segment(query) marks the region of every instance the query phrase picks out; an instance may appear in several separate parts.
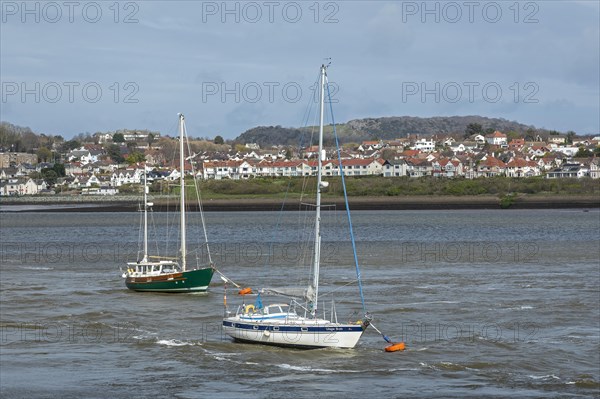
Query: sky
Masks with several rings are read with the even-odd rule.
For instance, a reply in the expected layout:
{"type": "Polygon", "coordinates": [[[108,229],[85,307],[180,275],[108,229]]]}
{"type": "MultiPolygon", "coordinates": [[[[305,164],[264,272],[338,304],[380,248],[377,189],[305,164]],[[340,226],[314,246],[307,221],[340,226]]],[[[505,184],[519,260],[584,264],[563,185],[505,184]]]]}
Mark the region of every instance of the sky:
{"type": "Polygon", "coordinates": [[[336,122],[369,117],[478,115],[503,118],[542,128],[589,134],[600,133],[600,1],[311,1],[1,1],[0,48],[1,107],[0,120],[31,128],[34,132],[72,137],[77,134],[113,131],[119,129],[147,129],[175,135],[178,112],[185,113],[188,132],[195,137],[221,136],[230,140],[254,126],[305,126],[304,111],[314,97],[314,86],[322,62],[332,63],[328,68],[336,122]]]}

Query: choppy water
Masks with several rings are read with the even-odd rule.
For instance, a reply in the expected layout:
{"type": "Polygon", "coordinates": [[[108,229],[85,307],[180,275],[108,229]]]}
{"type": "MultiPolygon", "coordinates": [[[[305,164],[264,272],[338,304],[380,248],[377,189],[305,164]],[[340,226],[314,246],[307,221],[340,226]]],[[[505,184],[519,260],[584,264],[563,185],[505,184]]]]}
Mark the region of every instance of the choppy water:
{"type": "MultiPolygon", "coordinates": [[[[0,395],[4,398],[129,398],[133,397],[224,398],[309,398],[345,395],[387,398],[416,397],[598,397],[600,386],[600,213],[596,210],[477,211],[357,212],[353,213],[368,309],[375,317],[375,324],[393,339],[406,341],[406,352],[384,353],[385,341],[370,328],[354,350],[320,350],[302,351],[233,343],[220,332],[224,288],[217,277],[206,295],[140,294],[126,290],[117,268],[136,256],[138,213],[1,213],[0,395]]],[[[303,268],[285,266],[304,254],[295,244],[297,237],[296,222],[304,217],[301,213],[274,213],[210,213],[206,215],[217,267],[231,277],[255,287],[265,279],[276,286],[298,281],[303,268]]],[[[355,278],[349,244],[343,241],[342,229],[326,230],[344,219],[342,213],[328,213],[325,225],[322,293],[336,291],[338,314],[360,310],[353,286],[344,286],[355,278]]],[[[162,234],[167,228],[165,214],[154,215],[162,234]]],[[[230,291],[229,301],[237,301],[230,291]]]]}

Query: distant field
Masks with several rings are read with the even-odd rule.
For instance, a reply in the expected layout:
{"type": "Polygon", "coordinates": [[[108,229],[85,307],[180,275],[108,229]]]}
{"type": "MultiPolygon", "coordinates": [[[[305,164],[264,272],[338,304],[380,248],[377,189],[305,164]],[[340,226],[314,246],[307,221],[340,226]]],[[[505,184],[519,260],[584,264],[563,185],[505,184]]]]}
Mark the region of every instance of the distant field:
{"type": "MultiPolygon", "coordinates": [[[[471,179],[448,179],[428,177],[424,178],[388,178],[372,176],[363,177],[346,177],[348,197],[362,197],[366,196],[379,197],[426,196],[472,196],[487,195],[502,197],[509,194],[544,195],[550,196],[593,195],[600,196],[600,181],[587,178],[583,179],[551,179],[539,178],[517,179],[504,177],[471,179]]],[[[214,180],[201,182],[200,189],[204,198],[270,198],[299,197],[303,193],[314,191],[317,179],[312,178],[258,178],[247,180],[214,180]]],[[[339,177],[325,179],[330,185],[322,191],[325,197],[343,197],[342,183],[339,177]]],[[[189,195],[194,196],[193,190],[188,190],[189,195]]]]}

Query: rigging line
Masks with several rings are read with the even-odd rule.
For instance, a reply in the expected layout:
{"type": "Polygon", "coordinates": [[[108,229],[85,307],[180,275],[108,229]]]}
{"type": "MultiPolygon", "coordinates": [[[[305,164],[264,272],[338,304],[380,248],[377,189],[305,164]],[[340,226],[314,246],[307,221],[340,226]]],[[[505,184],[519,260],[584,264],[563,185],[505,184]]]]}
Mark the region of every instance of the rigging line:
{"type": "Polygon", "coordinates": [[[322,293],[318,294],[322,297],[323,296],[331,295],[337,291],[348,286],[352,285],[357,282],[357,279],[354,280],[349,282],[332,290],[325,293],[322,293]]]}
{"type": "Polygon", "coordinates": [[[279,231],[281,221],[288,195],[290,186],[292,181],[290,180],[282,203],[278,215],[276,225],[271,238],[269,245],[269,250],[267,254],[267,258],[264,266],[266,270],[269,265],[269,259],[271,259],[273,255],[273,247],[275,239],[279,231]]]}
{"type": "MultiPolygon", "coordinates": [[[[209,263],[211,265],[213,264],[209,246],[208,238],[205,221],[203,209],[203,205],[200,192],[199,185],[196,176],[196,170],[194,164],[190,158],[190,163],[192,169],[192,173],[194,180],[194,187],[196,192],[196,196],[203,230],[209,263]]],[[[187,128],[184,124],[184,133],[186,140],[187,147],[189,156],[192,157],[192,152],[190,146],[189,139],[187,133],[187,128]]]]}
{"type": "MultiPolygon", "coordinates": [[[[308,128],[309,121],[310,117],[310,112],[315,104],[314,100],[314,96],[310,96],[308,100],[307,108],[308,112],[305,112],[306,117],[303,121],[303,127],[308,128]]],[[[318,117],[318,112],[314,112],[314,119],[312,124],[310,127],[310,138],[308,141],[309,146],[312,146],[313,141],[315,133],[316,125],[316,121],[318,117]]],[[[308,177],[303,174],[303,182],[301,192],[300,200],[302,202],[308,181],[308,177]]],[[[319,71],[312,87],[316,88],[315,89],[315,93],[319,85],[320,77],[320,71],[319,71]]],[[[300,139],[299,148],[302,148],[304,135],[300,134],[300,139]]],[[[309,159],[306,159],[308,164],[309,159]]],[[[312,175],[312,169],[311,172],[312,175]]]]}
{"type": "Polygon", "coordinates": [[[360,296],[363,310],[365,314],[367,313],[365,303],[362,284],[361,275],[358,259],[354,234],[347,194],[347,192],[341,157],[341,151],[338,138],[335,121],[327,76],[325,76],[326,81],[327,95],[329,100],[330,112],[337,152],[339,167],[339,172],[342,184],[347,217],[349,225],[350,234],[355,264],[360,296]]]}
{"type": "Polygon", "coordinates": [[[152,208],[150,213],[151,217],[151,223],[153,231],[153,236],[154,242],[156,246],[156,255],[160,256],[160,251],[158,241],[158,228],[156,224],[156,219],[155,221],[153,209],[152,208]]]}

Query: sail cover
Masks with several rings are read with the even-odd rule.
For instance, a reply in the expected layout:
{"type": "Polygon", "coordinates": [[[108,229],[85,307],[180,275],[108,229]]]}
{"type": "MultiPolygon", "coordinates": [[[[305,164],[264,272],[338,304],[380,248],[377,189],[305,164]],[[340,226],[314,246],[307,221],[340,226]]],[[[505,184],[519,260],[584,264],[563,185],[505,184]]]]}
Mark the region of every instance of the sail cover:
{"type": "Polygon", "coordinates": [[[298,298],[308,298],[308,291],[312,291],[304,287],[270,287],[268,288],[264,288],[260,290],[260,293],[270,295],[277,295],[298,298]]]}

